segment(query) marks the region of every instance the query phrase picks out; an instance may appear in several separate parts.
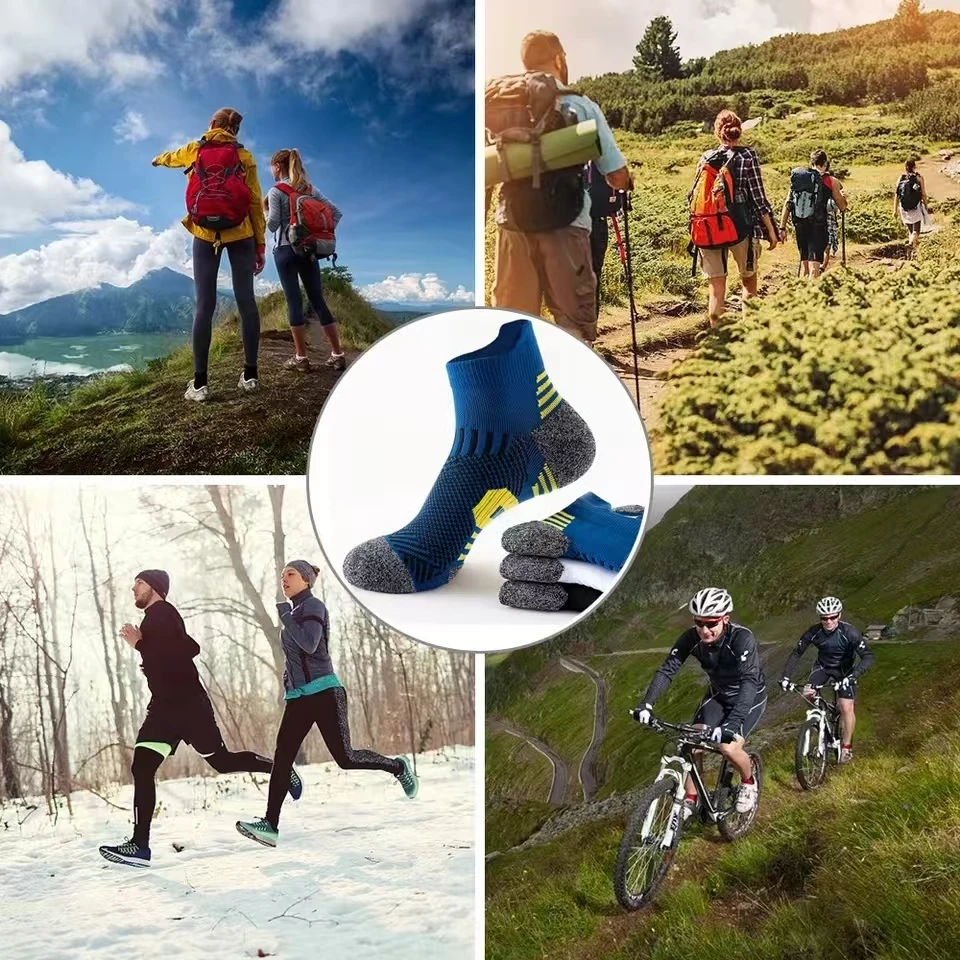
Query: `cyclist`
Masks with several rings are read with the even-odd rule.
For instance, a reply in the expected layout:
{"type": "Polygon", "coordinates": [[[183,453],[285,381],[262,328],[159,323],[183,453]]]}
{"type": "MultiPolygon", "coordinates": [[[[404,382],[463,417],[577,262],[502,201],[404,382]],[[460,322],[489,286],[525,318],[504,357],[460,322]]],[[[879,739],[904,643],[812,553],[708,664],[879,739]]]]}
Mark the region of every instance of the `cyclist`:
{"type": "Polygon", "coordinates": [[[855,726],[855,704],[857,679],[873,664],[873,654],[859,630],[849,623],[841,620],[842,602],[836,597],[826,596],[815,605],[821,622],[810,627],[802,636],[785,664],[780,686],[786,691],[793,671],[808,646],[812,644],[818,648],[818,655],[803,692],[804,696],[812,700],[816,691],[829,680],[834,680],[843,728],[843,739],[839,763],[844,764],[852,760],[852,738],[855,726]]]}
{"type": "MultiPolygon", "coordinates": [[[[653,705],[667,688],[685,660],[692,654],[699,662],[709,678],[709,689],[697,709],[693,723],[702,729],[708,729],[720,752],[740,773],[741,781],[736,802],[737,813],[747,813],[756,805],[758,792],[749,757],[744,748],[745,739],[762,717],[767,701],[765,679],[760,665],[757,641],[750,630],[731,621],[733,602],[730,594],[723,588],[709,587],[699,591],[690,601],[689,610],[693,617],[693,626],[682,634],[647,688],[643,702],[632,713],[639,723],[650,724],[653,705]]],[[[687,778],[684,820],[694,813],[697,794],[692,778],[687,778]]]]}

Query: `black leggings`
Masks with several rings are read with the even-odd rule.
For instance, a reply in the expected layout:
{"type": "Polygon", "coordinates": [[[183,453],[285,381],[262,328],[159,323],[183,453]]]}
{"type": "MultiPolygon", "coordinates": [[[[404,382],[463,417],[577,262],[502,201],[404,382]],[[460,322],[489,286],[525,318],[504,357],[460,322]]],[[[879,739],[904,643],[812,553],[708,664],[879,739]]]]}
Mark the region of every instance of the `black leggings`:
{"type": "Polygon", "coordinates": [[[593,270],[596,276],[596,311],[599,318],[601,299],[601,275],[609,240],[609,228],[606,217],[602,218],[596,218],[592,219],[591,236],[591,253],[593,270]]]}
{"type": "Polygon", "coordinates": [[[350,742],[346,691],[341,687],[334,687],[320,692],[286,701],[284,712],[277,736],[273,771],[270,780],[266,818],[276,829],[280,812],[290,781],[290,774],[296,754],[313,724],[316,724],[332,757],[341,768],[381,770],[398,776],[403,770],[401,763],[373,751],[353,748],[350,742]]]}
{"type": "Polygon", "coordinates": [[[323,295],[321,270],[318,261],[305,256],[298,255],[288,243],[274,247],[274,258],[279,278],[287,303],[289,323],[291,327],[304,325],[304,314],[300,286],[301,280],[309,302],[322,325],[326,326],[336,322],[327,305],[323,295]]]}
{"type": "Polygon", "coordinates": [[[212,243],[195,237],[193,243],[193,262],[196,298],[196,306],[193,329],[194,370],[205,380],[212,333],[212,323],[217,301],[217,280],[222,253],[225,248],[229,259],[234,295],[239,313],[246,368],[256,368],[259,348],[260,320],[254,290],[254,271],[256,259],[256,244],[253,236],[218,246],[215,251],[212,243]]]}
{"type": "MultiPolygon", "coordinates": [[[[149,847],[150,827],[156,804],[156,792],[155,775],[165,757],[151,748],[136,747],[134,753],[132,771],[134,779],[134,807],[135,821],[133,840],[141,848],[149,847]]],[[[273,761],[249,751],[229,752],[222,743],[217,751],[203,758],[219,773],[252,772],[270,773],[273,768],[273,761]]]]}

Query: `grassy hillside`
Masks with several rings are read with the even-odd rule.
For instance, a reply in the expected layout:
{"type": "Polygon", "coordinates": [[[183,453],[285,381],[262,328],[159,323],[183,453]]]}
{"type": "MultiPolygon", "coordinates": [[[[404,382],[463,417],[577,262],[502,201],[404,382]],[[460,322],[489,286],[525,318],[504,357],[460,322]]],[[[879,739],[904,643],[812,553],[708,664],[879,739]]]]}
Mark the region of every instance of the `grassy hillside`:
{"type": "MultiPolygon", "coordinates": [[[[628,917],[614,904],[611,875],[629,799],[657,770],[661,739],[636,725],[627,715],[663,659],[664,649],[690,621],[679,605],[708,581],[730,586],[737,604],[737,619],[755,630],[771,688],[800,632],[813,621],[812,602],[826,592],[845,600],[845,615],[856,623],[887,622],[906,604],[926,606],[957,592],[960,581],[960,493],[951,488],[707,488],[694,489],[652,530],[595,643],[592,620],[549,645],[516,652],[487,667],[487,707],[519,726],[535,722],[542,740],[592,721],[592,710],[577,702],[576,676],[558,672],[559,652],[571,649],[606,680],[608,725],[599,756],[599,802],[545,814],[543,781],[531,783],[518,756],[514,779],[501,757],[495,779],[488,779],[487,849],[502,851],[487,867],[487,954],[490,959],[679,957],[727,951],[750,958],[897,958],[921,955],[948,960],[960,945],[960,924],[952,913],[960,903],[960,820],[955,801],[960,798],[959,627],[902,636],[902,642],[875,645],[876,664],[860,681],[855,764],[837,771],[816,795],[800,792],[793,774],[792,744],[804,707],[794,695],[776,691],[753,739],[768,769],[762,811],[753,834],[730,847],[700,827],[690,830],[663,897],[652,911],[628,917]],[[520,852],[504,853],[544,826],[550,839],[520,852]],[[530,702],[543,705],[532,718],[530,702]]],[[[659,702],[656,711],[670,720],[688,719],[706,688],[702,672],[690,663],[659,702]]],[[[813,665],[809,652],[797,675],[813,665]]]]}
{"type": "MultiPolygon", "coordinates": [[[[210,400],[203,404],[189,403],[181,396],[194,371],[189,345],[134,372],[98,376],[68,390],[40,383],[27,390],[0,390],[0,473],[89,474],[303,474],[315,420],[338,375],[321,364],[329,352],[319,326],[311,323],[308,334],[316,363],[307,375],[283,371],[282,364],[293,352],[282,291],[260,298],[261,334],[259,365],[261,390],[244,395],[236,387],[244,363],[236,313],[230,315],[214,332],[209,365],[210,400]]],[[[349,361],[392,327],[350,286],[332,286],[324,294],[337,321],[349,361]]]]}

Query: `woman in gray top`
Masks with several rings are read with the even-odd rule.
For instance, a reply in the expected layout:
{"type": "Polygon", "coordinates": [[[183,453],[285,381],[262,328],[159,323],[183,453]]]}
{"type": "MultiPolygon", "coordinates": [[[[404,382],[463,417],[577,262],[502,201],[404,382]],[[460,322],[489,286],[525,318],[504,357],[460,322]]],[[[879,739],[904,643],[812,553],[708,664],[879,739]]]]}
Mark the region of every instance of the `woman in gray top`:
{"type": "Polygon", "coordinates": [[[276,846],[279,816],[285,793],[291,784],[290,772],[296,755],[312,726],[316,724],[333,759],[343,769],[380,770],[394,774],[410,799],[418,794],[419,780],[406,757],[389,758],[373,751],[351,747],[347,695],[334,671],[329,649],[329,619],[326,605],[310,592],[320,570],[305,560],[295,560],[285,566],[281,575],[281,589],[287,600],[277,604],[281,625],[281,641],[285,664],[283,679],[285,707],[278,733],[265,817],[251,822],[238,821],[236,825],[240,833],[265,845],[276,846]]]}
{"type": "MultiPolygon", "coordinates": [[[[280,282],[287,302],[288,314],[295,347],[295,355],[283,365],[287,369],[305,372],[311,368],[308,357],[304,315],[300,287],[302,281],[308,300],[315,311],[330,345],[331,353],[325,364],[339,371],[345,370],[345,359],[340,343],[336,322],[324,300],[319,263],[315,258],[298,253],[291,245],[288,235],[290,220],[290,197],[282,190],[273,185],[264,199],[266,214],[266,228],[275,235],[274,258],[280,282]]],[[[311,195],[329,206],[333,214],[335,226],[341,218],[340,210],[307,181],[299,152],[294,149],[283,149],[276,152],[271,159],[271,171],[275,181],[289,185],[299,193],[311,195]]]]}

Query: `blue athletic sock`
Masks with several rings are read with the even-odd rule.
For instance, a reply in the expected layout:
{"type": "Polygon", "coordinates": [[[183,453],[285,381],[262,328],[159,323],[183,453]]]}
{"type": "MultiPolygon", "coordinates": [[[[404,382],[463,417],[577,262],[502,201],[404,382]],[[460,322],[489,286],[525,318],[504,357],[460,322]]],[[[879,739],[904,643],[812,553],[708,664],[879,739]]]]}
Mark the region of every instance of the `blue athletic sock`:
{"type": "Polygon", "coordinates": [[[467,557],[473,543],[490,520],[521,501],[558,489],[582,476],[594,461],[595,443],[590,428],[558,392],[545,370],[530,320],[505,322],[494,342],[474,352],[453,359],[446,365],[455,407],[456,428],[451,452],[416,518],[393,533],[360,544],[349,552],[344,562],[344,576],[353,586],[385,593],[410,593],[433,589],[450,582],[467,557]]]}
{"type": "Polygon", "coordinates": [[[643,507],[625,507],[614,509],[609,503],[593,493],[586,493],[564,509],[541,521],[531,521],[508,528],[503,534],[502,547],[510,553],[551,558],[565,558],[585,561],[615,572],[621,570],[628,558],[639,533],[643,514],[643,507]]]}

